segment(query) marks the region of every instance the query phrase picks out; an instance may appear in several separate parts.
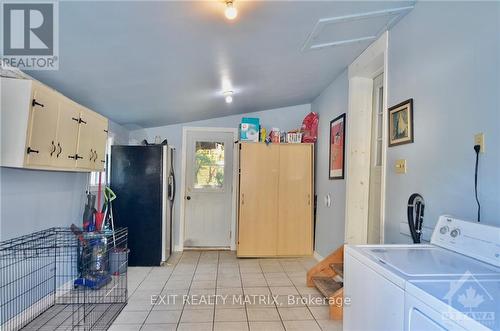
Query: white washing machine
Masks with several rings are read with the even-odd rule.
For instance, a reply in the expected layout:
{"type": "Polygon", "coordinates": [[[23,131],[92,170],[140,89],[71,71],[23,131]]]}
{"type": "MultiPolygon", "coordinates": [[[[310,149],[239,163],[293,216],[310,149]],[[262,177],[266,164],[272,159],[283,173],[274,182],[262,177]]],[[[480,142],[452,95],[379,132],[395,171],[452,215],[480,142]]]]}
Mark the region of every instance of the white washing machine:
{"type": "Polygon", "coordinates": [[[348,245],[345,250],[344,271],[344,331],[391,331],[478,330],[500,330],[500,228],[460,220],[447,216],[440,216],[429,245],[348,245]]]}

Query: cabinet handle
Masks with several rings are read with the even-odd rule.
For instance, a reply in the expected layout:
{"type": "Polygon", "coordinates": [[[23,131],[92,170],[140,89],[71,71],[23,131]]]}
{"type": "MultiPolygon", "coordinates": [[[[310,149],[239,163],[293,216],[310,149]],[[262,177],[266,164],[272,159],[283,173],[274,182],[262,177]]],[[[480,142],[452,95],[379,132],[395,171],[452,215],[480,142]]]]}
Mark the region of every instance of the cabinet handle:
{"type": "Polygon", "coordinates": [[[37,150],[31,149],[29,146],[27,149],[27,154],[33,153],[37,153],[38,155],[39,151],[37,150]]]}
{"type": "Polygon", "coordinates": [[[79,123],[87,124],[87,122],[83,120],[80,118],[79,117],[79,121],[78,119],[79,123]]]}
{"type": "Polygon", "coordinates": [[[58,141],[57,147],[58,145],[59,150],[57,154],[56,155],[57,159],[59,157],[62,152],[62,147],[58,141]]]}
{"type": "Polygon", "coordinates": [[[76,159],[76,160],[81,159],[83,159],[83,157],[82,157],[77,154],[75,155],[76,159]]]}
{"type": "Polygon", "coordinates": [[[80,121],[80,119],[78,118],[72,117],[72,121],[73,120],[79,123],[80,121]]]}
{"type": "Polygon", "coordinates": [[[89,160],[92,161],[93,161],[94,156],[94,152],[93,149],[90,149],[90,155],[89,160]]]}
{"type": "Polygon", "coordinates": [[[52,149],[50,153],[51,158],[56,150],[56,147],[54,143],[54,141],[51,142],[52,148],[52,149]]]}
{"type": "Polygon", "coordinates": [[[71,156],[71,155],[67,157],[69,158],[77,160],[79,159],[83,159],[83,157],[82,157],[77,154],[73,155],[75,156],[71,156]]]}
{"type": "Polygon", "coordinates": [[[94,150],[95,155],[94,162],[96,161],[98,157],[98,153],[95,151],[94,150]]]}
{"type": "Polygon", "coordinates": [[[43,108],[44,106],[44,105],[36,101],[36,99],[33,99],[32,101],[32,105],[33,107],[38,106],[43,108]]]}
{"type": "Polygon", "coordinates": [[[311,203],[311,196],[309,193],[307,196],[308,201],[307,204],[310,205],[311,203]]]}
{"type": "Polygon", "coordinates": [[[106,133],[108,133],[108,130],[102,130],[106,133]]]}
{"type": "Polygon", "coordinates": [[[100,162],[104,164],[105,162],[105,160],[100,160],[100,162]]]}
{"type": "Polygon", "coordinates": [[[243,206],[244,202],[244,195],[242,192],[241,197],[241,203],[243,206]]]}

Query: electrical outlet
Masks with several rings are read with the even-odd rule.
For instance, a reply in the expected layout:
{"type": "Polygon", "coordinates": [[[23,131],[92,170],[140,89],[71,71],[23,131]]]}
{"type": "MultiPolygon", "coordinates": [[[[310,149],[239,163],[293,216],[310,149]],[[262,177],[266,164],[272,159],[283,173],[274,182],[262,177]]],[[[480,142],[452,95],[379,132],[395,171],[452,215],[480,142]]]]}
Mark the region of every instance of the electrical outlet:
{"type": "Polygon", "coordinates": [[[485,151],[484,134],[482,133],[476,133],[474,137],[474,145],[480,145],[480,153],[484,153],[485,151]]]}

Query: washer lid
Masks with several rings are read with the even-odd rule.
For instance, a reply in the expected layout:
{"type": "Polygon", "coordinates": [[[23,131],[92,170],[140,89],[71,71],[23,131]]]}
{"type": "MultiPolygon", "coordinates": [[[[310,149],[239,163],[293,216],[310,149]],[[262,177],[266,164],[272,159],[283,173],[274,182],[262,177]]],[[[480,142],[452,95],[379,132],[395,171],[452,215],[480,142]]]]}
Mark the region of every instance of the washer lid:
{"type": "Polygon", "coordinates": [[[409,277],[447,276],[454,275],[462,275],[468,272],[476,276],[485,275],[495,275],[500,277],[500,268],[485,263],[442,248],[428,245],[422,246],[387,246],[367,246],[360,248],[364,253],[370,256],[380,263],[385,265],[409,277]]]}

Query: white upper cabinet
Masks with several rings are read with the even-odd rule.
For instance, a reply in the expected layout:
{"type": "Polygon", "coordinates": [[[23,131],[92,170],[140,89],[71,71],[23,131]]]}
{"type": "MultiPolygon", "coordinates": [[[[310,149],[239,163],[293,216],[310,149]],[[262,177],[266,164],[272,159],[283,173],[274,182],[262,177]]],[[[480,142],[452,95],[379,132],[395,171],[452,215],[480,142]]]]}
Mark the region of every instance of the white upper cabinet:
{"type": "Polygon", "coordinates": [[[1,94],[0,123],[1,128],[0,165],[8,167],[20,167],[49,170],[78,171],[104,171],[104,165],[107,137],[108,119],[78,104],[52,89],[36,81],[0,77],[1,94]]]}
{"type": "Polygon", "coordinates": [[[56,144],[56,150],[53,156],[53,165],[57,167],[68,168],[76,167],[76,164],[74,156],[76,154],[79,125],[79,110],[80,106],[69,99],[66,99],[61,101],[59,108],[58,125],[56,144]]]}
{"type": "Polygon", "coordinates": [[[28,141],[26,151],[26,165],[31,166],[51,166],[53,157],[56,150],[56,137],[58,121],[59,107],[59,98],[57,93],[49,88],[37,83],[33,85],[33,96],[31,106],[29,129],[27,137],[28,141]]]}
{"type": "Polygon", "coordinates": [[[93,166],[94,170],[99,171],[103,171],[106,159],[106,149],[108,134],[108,120],[100,115],[96,115],[95,124],[93,127],[94,132],[93,137],[93,150],[95,155],[93,159],[94,164],[93,166]]]}
{"type": "Polygon", "coordinates": [[[77,152],[75,156],[76,161],[76,165],[78,168],[89,169],[93,169],[93,163],[92,161],[94,156],[92,148],[93,139],[93,135],[94,117],[90,111],[83,107],[81,107],[79,115],[80,117],[80,123],[78,133],[78,141],[77,152]]]}

